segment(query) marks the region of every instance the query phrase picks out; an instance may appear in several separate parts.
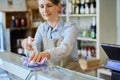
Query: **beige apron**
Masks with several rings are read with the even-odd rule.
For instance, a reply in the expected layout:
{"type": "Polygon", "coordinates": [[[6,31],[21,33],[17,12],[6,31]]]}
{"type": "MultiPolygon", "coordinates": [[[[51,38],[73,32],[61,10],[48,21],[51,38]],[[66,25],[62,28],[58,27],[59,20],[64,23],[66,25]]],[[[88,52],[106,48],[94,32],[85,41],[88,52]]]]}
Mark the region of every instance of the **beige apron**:
{"type": "MultiPolygon", "coordinates": [[[[55,47],[59,46],[61,41],[62,41],[62,32],[64,31],[63,29],[60,33],[60,35],[58,39],[51,39],[47,38],[47,31],[46,29],[43,35],[43,39],[42,43],[43,47],[43,50],[47,50],[52,48],[55,47]]],[[[52,61],[52,64],[57,65],[62,67],[66,64],[67,60],[67,58],[62,58],[59,62],[55,62],[53,63],[52,61]]]]}

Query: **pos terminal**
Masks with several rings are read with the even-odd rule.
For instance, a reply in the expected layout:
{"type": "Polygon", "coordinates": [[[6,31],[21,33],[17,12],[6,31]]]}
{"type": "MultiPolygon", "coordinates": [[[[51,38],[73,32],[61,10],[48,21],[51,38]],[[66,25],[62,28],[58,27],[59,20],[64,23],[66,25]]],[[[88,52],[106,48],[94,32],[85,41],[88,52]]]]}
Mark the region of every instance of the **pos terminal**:
{"type": "Polygon", "coordinates": [[[101,45],[106,54],[107,54],[108,58],[104,66],[107,68],[111,69],[112,71],[112,73],[111,80],[120,80],[120,45],[112,44],[106,43],[102,43],[101,45]]]}

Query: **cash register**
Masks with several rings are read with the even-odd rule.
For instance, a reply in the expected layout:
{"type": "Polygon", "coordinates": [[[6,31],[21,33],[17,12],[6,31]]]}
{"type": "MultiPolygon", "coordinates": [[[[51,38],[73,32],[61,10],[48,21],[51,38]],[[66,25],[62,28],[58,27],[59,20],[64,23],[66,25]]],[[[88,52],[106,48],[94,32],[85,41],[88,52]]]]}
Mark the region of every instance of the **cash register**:
{"type": "Polygon", "coordinates": [[[108,58],[104,66],[105,67],[111,69],[112,73],[111,80],[120,80],[120,45],[112,44],[106,43],[102,43],[101,45],[103,49],[108,57],[108,58]]]}

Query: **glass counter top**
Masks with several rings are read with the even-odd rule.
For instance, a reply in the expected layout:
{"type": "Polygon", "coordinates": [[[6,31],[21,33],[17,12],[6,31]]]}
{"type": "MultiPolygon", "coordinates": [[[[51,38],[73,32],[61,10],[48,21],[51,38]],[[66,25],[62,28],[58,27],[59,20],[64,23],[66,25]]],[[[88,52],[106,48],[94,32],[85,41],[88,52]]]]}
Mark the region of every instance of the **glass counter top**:
{"type": "Polygon", "coordinates": [[[45,70],[37,72],[40,76],[41,75],[45,76],[49,78],[50,77],[51,78],[52,77],[56,79],[54,80],[58,79],[56,80],[104,80],[99,78],[98,78],[88,75],[78,72],[67,69],[56,66],[52,67],[52,69],[46,70],[45,70]]]}
{"type": "Polygon", "coordinates": [[[22,56],[11,52],[9,52],[3,51],[5,52],[0,52],[0,59],[1,59],[10,63],[12,63],[19,66],[24,67],[22,64],[21,60],[22,56]]]}
{"type": "Polygon", "coordinates": [[[49,65],[45,66],[45,68],[44,69],[38,68],[30,68],[26,67],[23,65],[21,60],[22,56],[14,53],[8,52],[0,52],[0,68],[1,68],[16,75],[17,76],[25,80],[29,80],[31,79],[26,79],[31,71],[33,75],[34,74],[37,74],[37,78],[35,79],[40,80],[40,79],[44,80],[42,79],[47,80],[104,80],[102,79],[88,75],[78,72],[67,69],[57,66],[51,65],[53,66],[49,65]]]}
{"type": "Polygon", "coordinates": [[[27,79],[26,78],[31,71],[30,70],[28,67],[26,67],[23,65],[21,60],[22,56],[14,53],[8,52],[4,51],[6,52],[0,52],[0,68],[9,72],[23,79],[27,79]]]}

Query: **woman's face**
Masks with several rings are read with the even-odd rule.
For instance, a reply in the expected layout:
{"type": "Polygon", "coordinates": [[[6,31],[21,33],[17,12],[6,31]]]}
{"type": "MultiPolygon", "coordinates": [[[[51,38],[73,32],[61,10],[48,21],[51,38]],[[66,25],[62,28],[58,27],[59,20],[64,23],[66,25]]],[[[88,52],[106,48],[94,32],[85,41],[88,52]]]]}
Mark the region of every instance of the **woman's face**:
{"type": "Polygon", "coordinates": [[[39,10],[43,18],[48,21],[48,20],[52,20],[57,17],[58,17],[60,9],[60,4],[56,5],[51,2],[50,0],[40,0],[38,1],[39,5],[39,10]]]}

